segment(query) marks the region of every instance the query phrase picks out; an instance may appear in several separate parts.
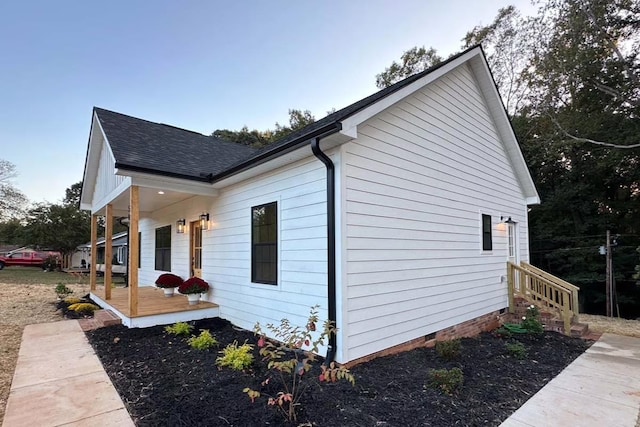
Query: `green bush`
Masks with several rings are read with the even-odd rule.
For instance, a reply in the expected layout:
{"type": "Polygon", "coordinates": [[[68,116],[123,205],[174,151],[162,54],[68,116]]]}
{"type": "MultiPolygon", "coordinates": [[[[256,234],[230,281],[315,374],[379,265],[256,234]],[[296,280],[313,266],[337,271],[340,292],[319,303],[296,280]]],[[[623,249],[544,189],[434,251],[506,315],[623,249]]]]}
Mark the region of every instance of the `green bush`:
{"type": "Polygon", "coordinates": [[[68,295],[74,292],[64,284],[59,282],[55,289],[55,292],[60,299],[64,298],[68,295]]]}
{"type": "Polygon", "coordinates": [[[527,357],[528,353],[526,347],[520,342],[517,342],[513,343],[507,343],[505,344],[508,354],[518,359],[524,359],[527,357]]]}
{"type": "Polygon", "coordinates": [[[456,339],[448,341],[440,341],[436,342],[435,349],[438,355],[443,359],[448,361],[452,360],[456,358],[460,355],[461,345],[459,339],[456,339]]]}
{"type": "Polygon", "coordinates": [[[541,334],[544,332],[544,328],[542,324],[539,319],[540,313],[537,307],[532,304],[527,310],[527,315],[523,319],[521,325],[528,333],[535,334],[541,334]]]}
{"type": "Polygon", "coordinates": [[[188,340],[188,344],[193,348],[199,350],[205,350],[218,345],[218,341],[211,334],[208,330],[202,330],[199,336],[195,337],[196,336],[192,337],[188,340]]]}
{"type": "Polygon", "coordinates": [[[253,353],[252,355],[253,346],[245,342],[242,346],[238,346],[237,340],[228,345],[220,352],[222,356],[217,358],[216,365],[223,367],[229,367],[235,370],[242,371],[248,368],[253,362],[253,353]]]}
{"type": "Polygon", "coordinates": [[[178,322],[173,325],[169,325],[164,328],[166,332],[172,335],[181,336],[190,336],[193,327],[187,323],[183,322],[178,322]]]}
{"type": "Polygon", "coordinates": [[[464,380],[463,371],[459,368],[454,368],[450,369],[439,369],[437,370],[433,369],[428,372],[429,382],[429,387],[443,391],[445,393],[450,395],[457,391],[463,384],[464,380]]]}

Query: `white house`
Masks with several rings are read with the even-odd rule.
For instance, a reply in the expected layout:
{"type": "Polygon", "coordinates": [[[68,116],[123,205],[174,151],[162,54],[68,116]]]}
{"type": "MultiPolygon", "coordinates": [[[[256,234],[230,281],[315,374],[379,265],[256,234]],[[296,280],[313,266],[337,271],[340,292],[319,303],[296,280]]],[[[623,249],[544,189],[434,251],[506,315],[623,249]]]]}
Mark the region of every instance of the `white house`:
{"type": "MultiPolygon", "coordinates": [[[[95,216],[130,216],[130,264],[130,285],[125,309],[119,309],[93,287],[95,297],[113,308],[129,326],[145,326],[216,314],[246,329],[285,318],[302,325],[312,305],[320,304],[321,318],[334,319],[340,331],[330,348],[337,362],[348,362],[475,319],[486,319],[508,306],[507,261],[528,261],[527,207],[540,201],[481,49],[476,46],[428,70],[408,78],[328,116],[261,151],[163,124],[154,123],[98,108],[94,108],[80,205],[95,216]],[[168,270],[185,278],[197,274],[212,285],[201,314],[198,310],[142,314],[145,301],[142,291],[168,270]]],[[[184,299],[173,297],[176,307],[184,299]]]]}

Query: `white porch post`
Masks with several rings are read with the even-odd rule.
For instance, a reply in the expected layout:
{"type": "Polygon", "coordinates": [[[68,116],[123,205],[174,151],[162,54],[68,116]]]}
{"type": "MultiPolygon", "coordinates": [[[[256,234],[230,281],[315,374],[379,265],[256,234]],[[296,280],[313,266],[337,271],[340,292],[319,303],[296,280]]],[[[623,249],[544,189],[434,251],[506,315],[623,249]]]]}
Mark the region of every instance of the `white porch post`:
{"type": "Polygon", "coordinates": [[[138,276],[139,254],[139,249],[140,245],[138,233],[139,227],[139,187],[134,185],[130,189],[130,214],[129,237],[129,255],[128,257],[129,263],[127,272],[129,280],[129,316],[136,316],[138,311],[138,276]]]}

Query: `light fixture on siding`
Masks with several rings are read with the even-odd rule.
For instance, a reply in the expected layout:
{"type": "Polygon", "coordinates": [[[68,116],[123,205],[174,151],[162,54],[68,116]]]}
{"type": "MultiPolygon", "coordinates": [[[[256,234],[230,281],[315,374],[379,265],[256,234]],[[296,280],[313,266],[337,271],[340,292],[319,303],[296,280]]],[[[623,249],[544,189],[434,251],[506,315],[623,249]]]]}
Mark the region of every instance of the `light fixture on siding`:
{"type": "Polygon", "coordinates": [[[179,234],[183,234],[185,231],[186,220],[184,219],[178,219],[176,223],[177,233],[179,234]]]}
{"type": "Polygon", "coordinates": [[[200,222],[200,226],[203,231],[205,231],[209,229],[209,213],[202,213],[199,218],[200,222]]]}
{"type": "Polygon", "coordinates": [[[505,217],[501,216],[500,218],[502,223],[509,224],[515,224],[516,222],[512,220],[513,219],[509,216],[510,217],[505,217]]]}

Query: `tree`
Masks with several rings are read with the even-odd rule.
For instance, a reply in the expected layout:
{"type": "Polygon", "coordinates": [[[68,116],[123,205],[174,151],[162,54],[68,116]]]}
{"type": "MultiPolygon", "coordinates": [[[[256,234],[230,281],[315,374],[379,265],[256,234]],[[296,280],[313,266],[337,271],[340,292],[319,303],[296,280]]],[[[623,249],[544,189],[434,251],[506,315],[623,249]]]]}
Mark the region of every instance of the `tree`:
{"type": "Polygon", "coordinates": [[[66,256],[72,254],[79,245],[87,242],[90,238],[91,225],[89,212],[79,210],[79,198],[83,182],[79,182],[66,189],[64,201],[60,204],[51,204],[41,203],[36,205],[27,212],[24,234],[27,242],[42,248],[47,248],[59,251],[66,256]]]}
{"type": "Polygon", "coordinates": [[[13,185],[12,180],[18,175],[14,165],[6,160],[0,159],[0,221],[18,217],[23,211],[27,203],[27,198],[13,185]]]}
{"type": "Polygon", "coordinates": [[[255,129],[250,131],[246,125],[239,131],[234,131],[225,129],[213,131],[212,136],[233,142],[254,147],[259,148],[272,144],[284,138],[294,132],[316,121],[309,110],[289,109],[289,126],[283,126],[278,123],[275,124],[275,130],[260,131],[255,129]]]}
{"type": "Polygon", "coordinates": [[[404,52],[400,58],[400,62],[394,62],[382,72],[376,76],[376,86],[381,89],[389,86],[396,82],[401,80],[411,75],[418,73],[442,62],[443,58],[437,54],[437,51],[432,47],[427,49],[423,46],[419,47],[416,46],[404,52]]]}

